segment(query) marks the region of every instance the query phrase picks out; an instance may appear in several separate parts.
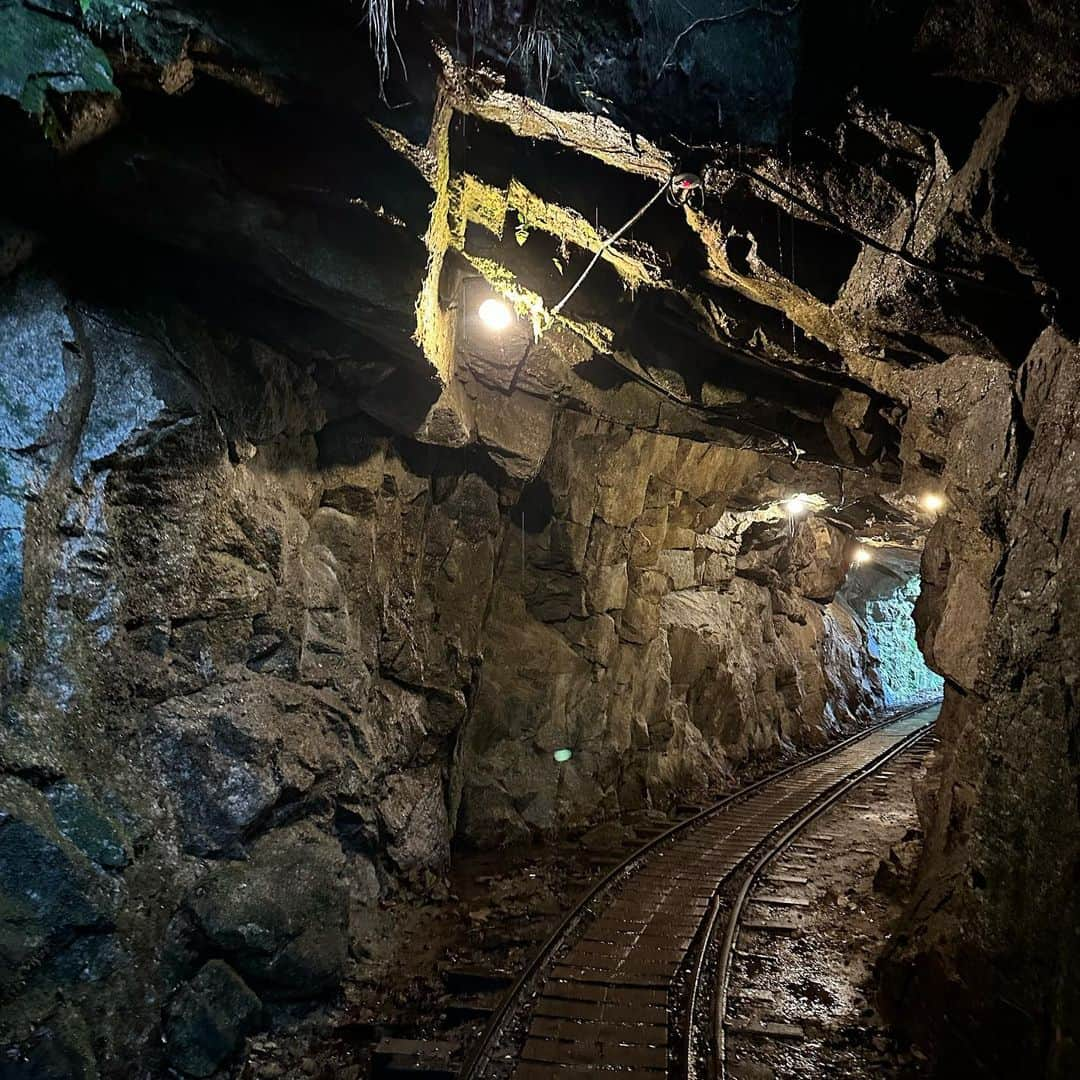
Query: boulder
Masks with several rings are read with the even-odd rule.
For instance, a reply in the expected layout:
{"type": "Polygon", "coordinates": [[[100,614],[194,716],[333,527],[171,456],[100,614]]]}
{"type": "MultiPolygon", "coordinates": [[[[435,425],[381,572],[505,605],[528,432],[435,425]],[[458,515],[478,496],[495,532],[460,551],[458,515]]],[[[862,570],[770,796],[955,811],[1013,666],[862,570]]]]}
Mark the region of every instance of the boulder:
{"type": "Polygon", "coordinates": [[[62,951],[87,934],[98,935],[112,928],[119,891],[115,883],[60,835],[50,817],[46,803],[35,790],[9,778],[0,782],[0,976],[5,984],[15,985],[20,977],[26,977],[41,961],[62,951]]]}
{"type": "Polygon", "coordinates": [[[346,861],[339,845],[308,822],[295,826],[274,830],[253,845],[247,859],[223,864],[196,885],[184,903],[211,950],[221,953],[245,979],[268,995],[281,998],[311,998],[337,986],[347,961],[349,907],[347,886],[341,877],[346,861]]]}
{"type": "Polygon", "coordinates": [[[449,862],[449,832],[441,768],[431,767],[393,776],[388,782],[386,796],[377,804],[388,856],[404,871],[419,869],[445,870],[449,862]]]}
{"type": "Polygon", "coordinates": [[[214,959],[204,965],[192,980],[180,989],[169,1004],[166,1023],[169,1062],[174,1068],[188,1076],[209,1077],[239,1049],[246,1034],[256,1029],[262,1010],[261,1000],[225,961],[214,959]]]}
{"type": "Polygon", "coordinates": [[[103,867],[115,869],[125,866],[130,860],[129,850],[119,828],[82,789],[71,783],[55,784],[46,791],[46,797],[56,820],[59,831],[90,859],[103,867]]]}
{"type": "Polygon", "coordinates": [[[149,712],[144,738],[156,782],[169,798],[179,822],[186,849],[193,854],[240,854],[244,839],[286,794],[295,799],[311,789],[317,777],[345,768],[349,746],[333,728],[334,710],[326,698],[269,675],[259,675],[240,670],[233,675],[236,680],[164,702],[149,712]]]}

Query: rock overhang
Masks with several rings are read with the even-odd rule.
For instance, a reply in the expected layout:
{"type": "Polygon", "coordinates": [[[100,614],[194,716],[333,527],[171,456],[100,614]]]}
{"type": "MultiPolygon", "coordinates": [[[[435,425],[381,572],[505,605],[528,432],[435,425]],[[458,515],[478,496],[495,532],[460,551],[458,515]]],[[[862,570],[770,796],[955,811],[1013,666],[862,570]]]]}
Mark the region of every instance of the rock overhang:
{"type": "MultiPolygon", "coordinates": [[[[1008,382],[1062,283],[1049,284],[1007,201],[986,199],[997,171],[1017,172],[1018,147],[1030,145],[1031,111],[1066,94],[1069,77],[994,90],[947,77],[958,94],[949,109],[929,106],[925,81],[936,69],[933,48],[909,89],[887,85],[894,53],[882,44],[886,30],[919,25],[915,12],[858,27],[883,54],[882,73],[861,66],[862,92],[836,96],[844,63],[815,90],[807,81],[830,54],[817,10],[761,12],[733,40],[785,42],[800,56],[800,75],[782,92],[760,99],[789,124],[782,138],[748,138],[754,119],[718,123],[691,148],[668,88],[643,97],[629,72],[646,72],[672,11],[659,4],[642,42],[610,52],[614,22],[600,20],[590,42],[621,71],[599,98],[574,78],[570,53],[590,46],[587,32],[569,42],[537,92],[536,71],[515,61],[522,40],[496,17],[453,41],[436,9],[401,22],[399,43],[410,78],[393,74],[375,95],[369,65],[332,36],[337,17],[321,8],[282,51],[283,16],[249,22],[173,9],[110,12],[93,35],[121,95],[102,87],[53,86],[35,108],[46,117],[61,159],[42,166],[40,145],[24,151],[26,214],[75,277],[176,296],[219,323],[265,340],[314,379],[327,423],[354,420],[437,447],[479,450],[511,484],[528,484],[539,472],[559,410],[580,412],[619,426],[773,457],[769,484],[741,497],[746,508],[772,515],[795,492],[816,496],[821,517],[857,541],[918,549],[936,517],[919,504],[926,492],[944,496],[950,414],[927,420],[926,401],[940,381],[958,390],[965,355],[985,357],[996,383],[1008,382]],[[659,201],[615,244],[607,239],[687,163],[700,172],[705,200],[684,206],[659,201]],[[517,317],[501,335],[479,325],[475,309],[488,295],[506,298],[517,317]],[[564,309],[557,302],[596,255],[596,262],[564,309]],[[125,26],[132,33],[131,52],[118,47],[125,26]]],[[[699,47],[728,19],[703,8],[678,44],[691,46],[686,62],[660,62],[651,82],[717,77],[699,47]]],[[[34,10],[33,19],[65,19],[66,33],[88,33],[78,17],[34,10]]],[[[931,12],[923,22],[922,46],[945,33],[931,12]]],[[[621,16],[640,26],[641,5],[628,4],[621,16]]]]}
{"type": "MultiPolygon", "coordinates": [[[[842,109],[838,130],[803,139],[789,158],[760,145],[743,156],[717,140],[694,151],[709,198],[704,211],[658,206],[629,240],[610,246],[567,310],[564,328],[575,337],[566,360],[558,346],[531,351],[548,362],[538,381],[553,398],[564,392],[570,407],[597,408],[604,392],[576,378],[576,368],[620,367],[636,391],[625,422],[780,454],[790,452],[897,480],[905,402],[897,378],[938,360],[943,346],[994,347],[978,326],[945,312],[935,297],[952,291],[956,268],[934,264],[934,227],[946,216],[919,208],[949,202],[959,166],[946,161],[934,132],[892,120],[857,100],[842,109]],[[899,296],[913,287],[930,295],[917,313],[899,296]]],[[[299,115],[275,160],[243,153],[247,125],[224,125],[213,156],[228,174],[187,161],[211,188],[237,186],[241,209],[266,221],[284,212],[287,220],[272,252],[250,251],[241,237],[215,234],[206,203],[194,222],[146,227],[152,241],[233,264],[227,272],[332,324],[339,348],[376,345],[418,376],[418,394],[442,413],[431,423],[420,402],[402,418],[373,394],[379,418],[437,441],[466,442],[473,428],[457,393],[440,402],[457,366],[446,285],[474,275],[515,298],[523,315],[541,332],[555,298],[642,196],[665,182],[688,152],[663,130],[626,106],[591,112],[569,109],[575,95],[552,94],[560,108],[506,89],[500,76],[462,67],[442,46],[427,52],[427,64],[404,85],[412,107],[384,110],[360,93],[328,107],[326,88],[341,79],[340,49],[331,51],[324,87],[299,60],[301,42],[259,82],[243,76],[266,50],[225,23],[202,35],[165,12],[196,82],[225,84],[271,106],[255,126],[274,127],[273,116],[299,115]],[[344,137],[325,117],[345,119],[370,112],[389,148],[362,123],[344,137]],[[295,199],[321,173],[324,194],[308,193],[302,214],[295,199]],[[245,192],[245,179],[257,174],[261,190],[245,192]],[[654,141],[633,132],[643,119],[654,141]],[[427,365],[411,351],[409,327],[427,365]],[[315,165],[300,176],[295,161],[315,165]],[[376,251],[378,272],[365,262],[376,251]]],[[[106,168],[104,186],[116,197],[115,183],[154,162],[152,149],[106,168]]],[[[156,58],[116,59],[116,79],[145,87],[156,58]]],[[[409,60],[427,50],[411,25],[401,35],[409,60]]],[[[385,373],[384,398],[401,402],[406,382],[385,373]]],[[[125,197],[124,215],[139,217],[139,199],[125,197]]],[[[109,213],[106,195],[81,210],[109,213]]],[[[473,46],[481,61],[490,46],[477,32],[473,46]]],[[[275,34],[274,19],[251,33],[275,34]]]]}

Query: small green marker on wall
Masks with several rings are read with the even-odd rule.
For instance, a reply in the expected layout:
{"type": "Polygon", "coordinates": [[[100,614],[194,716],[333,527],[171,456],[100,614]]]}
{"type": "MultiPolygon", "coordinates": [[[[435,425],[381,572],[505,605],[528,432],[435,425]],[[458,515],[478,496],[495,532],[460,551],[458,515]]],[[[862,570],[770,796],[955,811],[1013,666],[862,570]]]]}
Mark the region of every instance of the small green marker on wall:
{"type": "Polygon", "coordinates": [[[555,761],[559,763],[563,763],[571,759],[573,755],[572,749],[566,748],[560,748],[555,750],[553,756],[555,761]]]}

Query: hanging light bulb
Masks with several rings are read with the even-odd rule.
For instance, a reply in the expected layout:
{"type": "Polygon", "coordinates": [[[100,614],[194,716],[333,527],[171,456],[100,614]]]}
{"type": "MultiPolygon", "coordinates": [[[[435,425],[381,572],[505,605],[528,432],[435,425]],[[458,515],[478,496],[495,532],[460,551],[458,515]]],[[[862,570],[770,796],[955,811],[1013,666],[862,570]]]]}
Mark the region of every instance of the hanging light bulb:
{"type": "Polygon", "coordinates": [[[925,492],[920,499],[920,505],[927,511],[931,513],[938,513],[945,507],[945,500],[944,496],[937,492],[925,492]]]}
{"type": "Polygon", "coordinates": [[[782,504],[784,510],[792,518],[801,516],[808,511],[810,504],[805,495],[801,494],[797,494],[785,500],[782,504]]]}
{"type": "Polygon", "coordinates": [[[513,317],[509,306],[503,301],[490,296],[479,305],[478,314],[482,322],[490,329],[497,332],[506,329],[510,324],[513,317]]]}

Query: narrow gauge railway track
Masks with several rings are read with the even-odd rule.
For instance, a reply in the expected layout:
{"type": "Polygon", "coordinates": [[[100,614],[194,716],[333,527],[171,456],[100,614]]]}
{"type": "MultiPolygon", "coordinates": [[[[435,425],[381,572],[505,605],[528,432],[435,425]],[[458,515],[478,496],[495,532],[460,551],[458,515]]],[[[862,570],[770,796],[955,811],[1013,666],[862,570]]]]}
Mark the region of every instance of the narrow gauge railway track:
{"type": "MultiPolygon", "coordinates": [[[[725,913],[726,928],[716,944],[713,1014],[706,1020],[690,1006],[692,1030],[711,1029],[713,1038],[706,1074],[714,1080],[729,1080],[732,1042],[748,1038],[760,1047],[762,1039],[802,1039],[802,1026],[783,1022],[753,1020],[740,1022],[732,1016],[730,1005],[734,992],[732,975],[740,933],[744,930],[786,933],[791,927],[779,920],[760,919],[748,913],[748,906],[776,905],[809,906],[809,899],[773,895],[776,886],[785,883],[806,886],[810,879],[799,875],[810,874],[818,853],[825,853],[831,837],[823,837],[810,831],[812,825],[832,810],[869,777],[884,778],[895,774],[883,772],[886,766],[895,766],[898,760],[913,768],[933,750],[936,738],[927,724],[903,739],[866,768],[853,775],[762,846],[725,913]]],[[[745,994],[747,1001],[754,1001],[752,994],[745,994]]]]}
{"type": "MultiPolygon", "coordinates": [[[[695,1076],[703,1051],[695,1018],[703,1000],[722,1002],[724,989],[703,978],[706,957],[720,928],[732,922],[720,918],[721,891],[751,856],[758,855],[766,841],[791,837],[824,803],[866,777],[927,731],[932,720],[925,711],[896,716],[742,790],[668,830],[634,853],[603,877],[567,916],[512,987],[462,1069],[462,1080],[555,1080],[602,1076],[661,1080],[670,1075],[695,1076]]],[[[723,1041],[722,1021],[716,1025],[716,1042],[723,1041]]]]}

